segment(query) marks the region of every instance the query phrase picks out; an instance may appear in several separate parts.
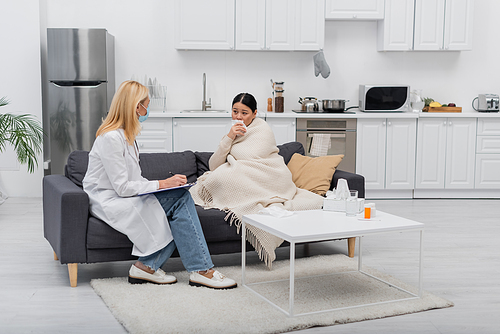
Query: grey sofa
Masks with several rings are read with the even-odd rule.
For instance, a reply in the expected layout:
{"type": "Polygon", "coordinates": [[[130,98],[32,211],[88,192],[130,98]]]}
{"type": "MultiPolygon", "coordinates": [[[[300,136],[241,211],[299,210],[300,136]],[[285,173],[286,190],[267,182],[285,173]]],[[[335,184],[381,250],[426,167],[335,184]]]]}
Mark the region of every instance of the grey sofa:
{"type": "MultiPolygon", "coordinates": [[[[64,175],[46,175],[43,180],[43,217],[44,235],[54,250],[54,259],[68,266],[71,287],[77,286],[77,263],[93,263],[115,261],[133,260],[137,258],[131,255],[132,244],[126,236],[90,214],[88,196],[82,189],[82,181],[87,169],[88,151],[73,151],[68,158],[64,175]]],[[[171,172],[187,175],[188,182],[192,182],[209,169],[208,161],[213,152],[198,152],[187,151],[167,153],[140,153],[140,163],[144,178],[155,180],[168,178],[171,172]]],[[[205,210],[197,205],[197,210],[211,255],[241,252],[241,238],[234,226],[230,226],[224,219],[225,213],[216,209],[205,210]]],[[[350,189],[357,189],[360,197],[365,197],[364,176],[337,170],[334,174],[330,190],[334,187],[340,178],[347,179],[350,189]]],[[[279,146],[279,153],[287,164],[294,153],[304,154],[304,147],[296,141],[279,146]]],[[[349,257],[354,255],[354,237],[349,242],[349,257]]],[[[253,249],[250,245],[246,249],[253,249]]]]}

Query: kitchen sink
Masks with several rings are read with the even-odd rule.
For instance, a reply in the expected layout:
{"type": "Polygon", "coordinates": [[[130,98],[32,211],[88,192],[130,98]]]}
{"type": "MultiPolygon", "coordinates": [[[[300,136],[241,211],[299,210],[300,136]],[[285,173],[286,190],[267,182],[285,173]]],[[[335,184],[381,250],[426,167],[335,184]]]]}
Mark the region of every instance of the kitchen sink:
{"type": "Polygon", "coordinates": [[[206,110],[183,110],[180,112],[185,113],[226,113],[229,111],[223,110],[213,110],[210,109],[206,110]]]}

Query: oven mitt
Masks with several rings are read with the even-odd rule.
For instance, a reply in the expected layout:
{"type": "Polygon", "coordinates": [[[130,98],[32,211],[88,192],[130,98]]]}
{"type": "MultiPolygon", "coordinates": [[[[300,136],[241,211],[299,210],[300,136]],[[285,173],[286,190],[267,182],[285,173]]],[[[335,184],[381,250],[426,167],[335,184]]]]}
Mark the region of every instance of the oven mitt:
{"type": "Polygon", "coordinates": [[[330,74],[330,68],[325,59],[323,51],[319,52],[313,56],[314,64],[315,76],[317,77],[321,72],[321,74],[323,78],[327,78],[330,74]]]}

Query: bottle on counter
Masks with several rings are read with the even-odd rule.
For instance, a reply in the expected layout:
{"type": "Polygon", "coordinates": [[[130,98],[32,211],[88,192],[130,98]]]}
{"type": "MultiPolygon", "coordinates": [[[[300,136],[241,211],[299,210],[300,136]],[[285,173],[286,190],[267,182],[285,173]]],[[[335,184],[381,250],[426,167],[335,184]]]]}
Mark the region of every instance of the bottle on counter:
{"type": "Polygon", "coordinates": [[[274,111],[278,113],[283,112],[284,112],[284,99],[283,95],[284,89],[284,82],[274,82],[274,88],[275,102],[274,111]]]}
{"type": "Polygon", "coordinates": [[[272,98],[268,98],[267,101],[268,102],[267,106],[267,110],[268,112],[272,112],[273,111],[272,102],[272,98]]]}
{"type": "Polygon", "coordinates": [[[279,113],[284,112],[284,103],[283,90],[276,90],[275,93],[276,94],[275,99],[275,112],[279,113]]]}

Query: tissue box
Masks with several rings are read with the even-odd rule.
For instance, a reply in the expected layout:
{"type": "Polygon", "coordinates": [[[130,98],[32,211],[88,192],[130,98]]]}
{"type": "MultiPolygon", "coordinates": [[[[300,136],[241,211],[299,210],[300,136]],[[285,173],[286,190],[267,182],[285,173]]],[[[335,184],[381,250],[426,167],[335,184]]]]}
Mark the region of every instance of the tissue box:
{"type": "MultiPolygon", "coordinates": [[[[323,206],[323,210],[330,211],[346,212],[345,211],[346,205],[346,201],[344,200],[337,199],[333,198],[324,198],[323,206]]],[[[358,203],[358,213],[362,212],[364,209],[364,205],[365,199],[363,198],[359,198],[357,199],[358,203]]]]}

